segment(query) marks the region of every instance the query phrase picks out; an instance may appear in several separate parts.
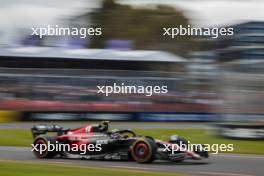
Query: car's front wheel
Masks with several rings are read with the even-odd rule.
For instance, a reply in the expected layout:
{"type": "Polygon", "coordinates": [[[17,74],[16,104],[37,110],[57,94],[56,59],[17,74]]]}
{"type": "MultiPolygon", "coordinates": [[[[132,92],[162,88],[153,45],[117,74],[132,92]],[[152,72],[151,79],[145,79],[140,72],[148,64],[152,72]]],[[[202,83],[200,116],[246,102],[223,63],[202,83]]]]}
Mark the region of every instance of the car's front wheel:
{"type": "Polygon", "coordinates": [[[157,148],[155,143],[152,139],[146,138],[136,140],[132,145],[131,150],[131,155],[134,160],[140,163],[148,163],[152,162],[155,158],[156,150],[157,148]]]}

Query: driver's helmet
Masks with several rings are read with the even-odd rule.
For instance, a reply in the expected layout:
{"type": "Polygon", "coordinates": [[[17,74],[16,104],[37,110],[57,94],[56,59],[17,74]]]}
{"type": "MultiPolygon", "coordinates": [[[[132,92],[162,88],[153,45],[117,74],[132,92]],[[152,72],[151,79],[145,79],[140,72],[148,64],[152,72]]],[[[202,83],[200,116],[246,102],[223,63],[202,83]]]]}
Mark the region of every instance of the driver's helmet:
{"type": "Polygon", "coordinates": [[[180,136],[176,135],[172,135],[170,138],[169,142],[173,143],[182,144],[188,145],[188,141],[184,138],[180,136]]]}
{"type": "Polygon", "coordinates": [[[115,129],[111,130],[111,136],[113,139],[117,139],[121,137],[121,134],[117,131],[120,131],[118,129],[115,129]]]}
{"type": "Polygon", "coordinates": [[[175,142],[179,140],[179,136],[177,135],[173,135],[171,136],[170,137],[169,143],[170,142],[175,142]]]}
{"type": "Polygon", "coordinates": [[[99,127],[99,131],[103,132],[108,131],[109,121],[103,121],[99,124],[98,129],[99,127]]]}
{"type": "Polygon", "coordinates": [[[118,129],[113,129],[112,128],[111,133],[115,133],[119,131],[118,129]]]}

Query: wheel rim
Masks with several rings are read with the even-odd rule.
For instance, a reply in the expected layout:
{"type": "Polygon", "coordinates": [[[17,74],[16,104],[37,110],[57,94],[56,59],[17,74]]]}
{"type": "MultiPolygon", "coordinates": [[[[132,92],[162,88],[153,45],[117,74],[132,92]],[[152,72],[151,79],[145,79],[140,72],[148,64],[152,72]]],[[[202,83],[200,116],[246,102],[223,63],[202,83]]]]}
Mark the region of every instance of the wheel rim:
{"type": "Polygon", "coordinates": [[[135,147],[134,151],[136,156],[139,158],[146,158],[144,157],[148,156],[149,152],[149,148],[147,144],[143,142],[139,142],[141,143],[138,143],[135,147]]]}

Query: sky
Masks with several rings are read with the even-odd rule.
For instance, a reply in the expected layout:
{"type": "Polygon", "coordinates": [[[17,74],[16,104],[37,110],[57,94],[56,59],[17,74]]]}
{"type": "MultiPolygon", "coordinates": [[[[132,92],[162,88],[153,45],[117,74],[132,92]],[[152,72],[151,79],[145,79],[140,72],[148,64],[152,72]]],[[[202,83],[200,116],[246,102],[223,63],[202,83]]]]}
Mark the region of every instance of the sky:
{"type": "MultiPolygon", "coordinates": [[[[167,4],[184,10],[186,15],[196,24],[206,26],[229,24],[234,24],[246,20],[260,20],[264,19],[264,0],[161,0],[117,0],[121,3],[136,5],[138,6],[160,4],[167,4]]],[[[55,20],[76,14],[80,14],[88,9],[92,9],[99,6],[100,0],[51,0],[0,0],[0,27],[3,27],[13,23],[24,26],[31,23],[37,23],[36,21],[43,23],[49,23],[55,20]]]]}
{"type": "MultiPolygon", "coordinates": [[[[26,28],[34,26],[44,26],[48,24],[57,24],[58,22],[73,16],[78,15],[100,6],[101,0],[0,0],[0,33],[5,34],[5,37],[1,36],[0,40],[10,40],[10,38],[16,38],[17,29],[22,28],[26,28]]],[[[201,27],[210,27],[228,25],[254,20],[264,20],[264,0],[161,0],[118,0],[119,3],[128,4],[135,6],[154,5],[163,4],[170,5],[176,8],[183,10],[185,14],[191,21],[194,24],[201,27]]]]}

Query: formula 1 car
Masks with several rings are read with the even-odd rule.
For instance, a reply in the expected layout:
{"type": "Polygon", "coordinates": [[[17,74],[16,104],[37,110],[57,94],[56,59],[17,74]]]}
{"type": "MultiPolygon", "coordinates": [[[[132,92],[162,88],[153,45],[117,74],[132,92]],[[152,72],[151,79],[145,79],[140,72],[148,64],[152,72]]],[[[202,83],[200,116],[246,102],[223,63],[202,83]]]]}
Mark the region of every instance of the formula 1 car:
{"type": "Polygon", "coordinates": [[[151,137],[138,135],[133,131],[129,129],[119,130],[108,130],[108,122],[104,121],[99,124],[94,124],[79,128],[73,129],[65,129],[57,125],[53,125],[49,126],[45,125],[37,125],[32,128],[31,129],[34,139],[32,150],[36,157],[41,158],[51,158],[55,157],[70,158],[80,158],[106,160],[129,160],[136,161],[140,163],[149,163],[155,160],[165,160],[179,162],[189,159],[199,160],[203,158],[208,158],[209,156],[208,152],[203,149],[202,145],[193,151],[187,149],[181,150],[180,144],[188,144],[187,140],[176,135],[171,136],[170,140],[166,141],[162,141],[151,137]],[[51,132],[56,132],[56,136],[46,135],[51,132]]]}

